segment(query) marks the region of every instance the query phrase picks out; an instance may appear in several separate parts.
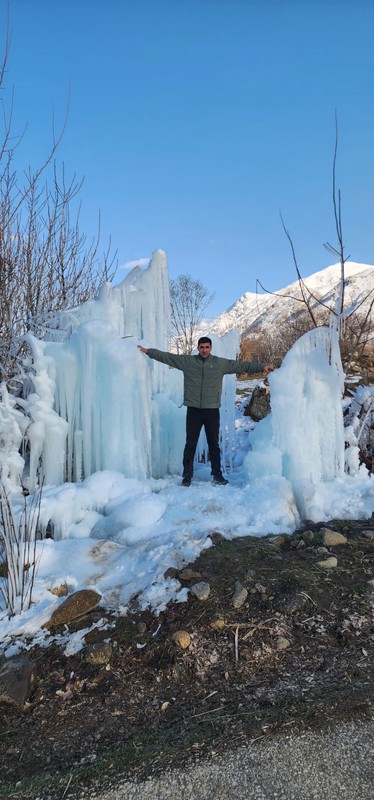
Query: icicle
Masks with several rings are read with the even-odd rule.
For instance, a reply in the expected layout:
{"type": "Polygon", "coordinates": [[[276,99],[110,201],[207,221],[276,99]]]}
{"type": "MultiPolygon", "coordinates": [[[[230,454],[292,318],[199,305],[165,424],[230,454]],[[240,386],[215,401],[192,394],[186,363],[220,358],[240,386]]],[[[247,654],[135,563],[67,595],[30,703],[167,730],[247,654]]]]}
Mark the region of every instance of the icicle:
{"type": "Polygon", "coordinates": [[[9,490],[20,485],[22,475],[24,467],[24,460],[19,452],[24,432],[28,423],[27,417],[22,414],[16,407],[16,402],[12,396],[8,393],[5,383],[0,384],[0,475],[3,485],[9,490]]]}
{"type": "Polygon", "coordinates": [[[76,430],[74,433],[74,475],[76,481],[81,481],[83,478],[83,432],[80,430],[76,430]]]}
{"type": "Polygon", "coordinates": [[[31,421],[27,431],[27,435],[30,445],[29,489],[36,489],[40,478],[46,483],[59,484],[63,482],[64,478],[65,442],[69,427],[67,421],[57,414],[54,407],[55,367],[54,360],[45,355],[46,347],[45,343],[40,342],[33,336],[29,334],[26,339],[32,351],[33,365],[34,370],[33,381],[35,392],[31,393],[23,405],[31,421]]]}

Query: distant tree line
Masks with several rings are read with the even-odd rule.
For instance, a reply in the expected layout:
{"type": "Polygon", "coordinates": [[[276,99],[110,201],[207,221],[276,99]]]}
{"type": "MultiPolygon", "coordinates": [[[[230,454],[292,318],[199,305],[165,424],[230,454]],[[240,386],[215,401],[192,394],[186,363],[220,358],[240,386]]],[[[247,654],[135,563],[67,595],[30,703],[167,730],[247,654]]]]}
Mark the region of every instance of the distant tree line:
{"type": "MultiPolygon", "coordinates": [[[[315,326],[307,310],[302,310],[269,329],[260,328],[242,336],[241,343],[240,357],[244,360],[257,359],[265,363],[273,363],[276,367],[280,366],[284,357],[297,339],[315,326]]],[[[340,339],[340,348],[343,366],[346,373],[359,372],[366,378],[374,379],[374,324],[370,314],[362,313],[358,311],[347,319],[342,329],[340,339]]],[[[329,311],[322,307],[315,313],[315,322],[318,326],[329,324],[329,311]]]]}

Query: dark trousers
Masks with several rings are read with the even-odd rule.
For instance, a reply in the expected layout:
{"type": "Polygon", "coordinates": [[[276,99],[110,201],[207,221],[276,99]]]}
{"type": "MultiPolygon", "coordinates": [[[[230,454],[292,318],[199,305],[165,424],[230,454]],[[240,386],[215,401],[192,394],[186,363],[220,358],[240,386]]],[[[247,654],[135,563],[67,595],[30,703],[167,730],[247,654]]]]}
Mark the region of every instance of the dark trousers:
{"type": "Polygon", "coordinates": [[[219,408],[207,409],[203,409],[191,407],[187,407],[186,426],[186,441],[183,458],[183,477],[191,479],[193,474],[193,463],[198,440],[202,426],[204,427],[208,444],[212,476],[217,477],[221,475],[220,451],[218,442],[220,419],[219,408]]]}

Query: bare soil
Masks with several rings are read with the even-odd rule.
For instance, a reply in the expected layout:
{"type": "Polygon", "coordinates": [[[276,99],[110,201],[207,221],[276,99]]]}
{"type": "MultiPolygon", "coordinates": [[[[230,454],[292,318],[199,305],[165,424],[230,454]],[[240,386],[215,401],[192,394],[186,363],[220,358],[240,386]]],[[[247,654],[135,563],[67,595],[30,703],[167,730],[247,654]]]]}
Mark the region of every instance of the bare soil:
{"type": "MultiPolygon", "coordinates": [[[[35,678],[32,696],[22,709],[1,703],[0,754],[1,772],[0,797],[22,800],[91,797],[94,791],[116,783],[118,777],[146,775],[200,756],[272,735],[286,726],[301,728],[325,725],[334,720],[372,714],[374,655],[374,587],[368,582],[374,578],[374,521],[343,522],[336,519],[325,525],[346,535],[349,543],[329,548],[329,553],[321,554],[321,526],[311,525],[282,539],[246,537],[229,542],[213,534],[214,545],[189,566],[202,577],[180,578],[187,587],[201,580],[209,582],[211,592],[204,602],[190,594],[186,603],[171,603],[159,617],[138,610],[135,603],[127,617],[107,617],[114,626],[107,631],[93,630],[86,638],[87,644],[102,640],[111,646],[111,654],[100,664],[89,663],[86,650],[68,658],[55,644],[47,650],[35,648],[29,656],[35,660],[35,678]],[[238,580],[249,592],[241,608],[233,608],[232,600],[238,580]],[[184,650],[172,640],[178,629],[190,633],[190,645],[184,650]],[[316,564],[329,555],[337,555],[337,567],[325,570],[316,564]]],[[[88,625],[101,614],[95,612],[70,625],[72,631],[88,625]]]]}

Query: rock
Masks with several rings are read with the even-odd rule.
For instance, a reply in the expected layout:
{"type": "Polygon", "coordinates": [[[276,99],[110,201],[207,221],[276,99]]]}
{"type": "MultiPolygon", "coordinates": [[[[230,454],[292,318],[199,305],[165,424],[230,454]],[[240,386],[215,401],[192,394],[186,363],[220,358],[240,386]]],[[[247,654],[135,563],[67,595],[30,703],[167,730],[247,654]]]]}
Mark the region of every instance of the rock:
{"type": "Polygon", "coordinates": [[[141,619],[139,622],[139,624],[145,625],[147,629],[150,629],[156,625],[157,628],[162,616],[161,612],[157,619],[150,611],[143,610],[141,615],[141,619]]]}
{"type": "Polygon", "coordinates": [[[374,531],[370,530],[365,530],[367,531],[363,532],[363,536],[368,539],[374,541],[374,531]]]}
{"type": "Polygon", "coordinates": [[[303,532],[302,537],[305,543],[308,544],[312,544],[315,540],[315,535],[313,531],[309,530],[303,532]]]}
{"type": "Polygon", "coordinates": [[[140,634],[144,634],[147,630],[147,626],[144,622],[140,621],[137,625],[137,629],[140,634]]]}
{"type": "Polygon", "coordinates": [[[109,643],[102,642],[98,642],[90,645],[86,648],[85,655],[85,660],[92,664],[103,665],[109,663],[112,655],[113,649],[112,645],[109,643]]]}
{"type": "Polygon", "coordinates": [[[287,540],[285,535],[279,535],[272,538],[269,542],[270,544],[275,546],[279,548],[283,546],[287,540]]]}
{"type": "Polygon", "coordinates": [[[286,637],[282,636],[278,636],[276,640],[276,649],[279,651],[284,650],[290,647],[290,642],[286,637]]]}
{"type": "Polygon", "coordinates": [[[327,532],[330,532],[335,533],[337,532],[333,529],[328,528],[328,527],[323,526],[319,528],[318,532],[321,537],[327,532]]]}
{"type": "Polygon", "coordinates": [[[201,573],[200,573],[189,568],[187,568],[178,573],[178,577],[180,580],[187,581],[194,579],[201,578],[201,573]]]}
{"type": "Polygon", "coordinates": [[[169,567],[165,572],[164,574],[164,578],[166,579],[170,578],[173,579],[177,577],[178,571],[177,569],[173,567],[169,567]]]}
{"type": "Polygon", "coordinates": [[[220,617],[216,617],[209,623],[209,627],[213,630],[219,631],[224,629],[226,624],[224,618],[220,617]]]}
{"type": "Polygon", "coordinates": [[[184,630],[179,630],[174,632],[172,636],[172,641],[182,649],[186,649],[190,646],[191,642],[191,637],[188,631],[184,630]]]}
{"type": "MultiPolygon", "coordinates": [[[[69,633],[73,633],[77,631],[81,631],[82,629],[89,628],[97,623],[103,619],[103,610],[97,611],[94,610],[82,616],[75,619],[68,623],[69,625],[69,633]]],[[[101,641],[102,639],[101,632],[94,627],[93,631],[89,631],[85,637],[85,642],[101,641]],[[96,629],[96,638],[91,639],[87,639],[91,632],[94,633],[96,629]]]]}
{"type": "Polygon", "coordinates": [[[369,581],[368,579],[368,584],[370,587],[374,587],[374,579],[370,579],[369,581]]]}
{"type": "Polygon", "coordinates": [[[61,584],[60,586],[56,587],[53,588],[49,590],[51,594],[56,595],[54,596],[60,597],[67,596],[68,594],[68,589],[66,584],[61,584]]]}
{"type": "Polygon", "coordinates": [[[337,565],[337,558],[334,556],[330,556],[330,557],[322,561],[317,562],[317,566],[324,569],[328,569],[335,568],[337,565]]]}
{"type": "Polygon", "coordinates": [[[329,552],[327,548],[323,546],[320,546],[315,548],[314,552],[317,554],[323,555],[324,554],[328,554],[329,552]]]}
{"type": "Polygon", "coordinates": [[[246,580],[251,580],[255,578],[256,576],[256,571],[252,569],[248,569],[245,576],[246,580]]]}
{"type": "Polygon", "coordinates": [[[250,416],[254,421],[258,422],[267,416],[271,412],[270,399],[270,392],[269,387],[263,386],[256,386],[253,391],[249,402],[245,407],[244,412],[244,416],[250,416]]]}
{"type": "Polygon", "coordinates": [[[296,549],[297,550],[304,549],[306,546],[306,544],[303,538],[302,538],[297,542],[295,550],[296,549]]]}
{"type": "Polygon", "coordinates": [[[191,586],[190,591],[193,594],[200,600],[204,601],[207,600],[210,594],[210,586],[207,582],[201,581],[191,586]]]}
{"type": "Polygon", "coordinates": [[[290,545],[292,549],[298,549],[301,541],[302,542],[304,547],[305,545],[304,541],[301,538],[297,537],[296,537],[291,539],[290,545]]]}
{"type": "Polygon", "coordinates": [[[295,595],[285,600],[284,609],[284,613],[288,615],[294,614],[301,609],[307,604],[308,600],[307,596],[301,592],[297,592],[295,595]]]}
{"type": "Polygon", "coordinates": [[[248,592],[246,588],[239,582],[236,582],[234,594],[232,600],[232,604],[235,609],[239,609],[245,602],[248,596],[248,592]]]}
{"type": "Polygon", "coordinates": [[[221,543],[225,541],[225,538],[223,534],[222,534],[218,531],[214,531],[208,535],[214,545],[220,544],[221,543]]]}
{"type": "Polygon", "coordinates": [[[76,619],[86,614],[94,608],[102,598],[96,591],[83,589],[75,592],[66,599],[53,613],[50,620],[44,626],[50,628],[63,624],[67,624],[71,621],[76,619]]]}
{"type": "Polygon", "coordinates": [[[0,702],[11,704],[18,706],[23,706],[31,694],[33,682],[33,671],[36,664],[23,656],[9,659],[3,664],[0,670],[0,702]]]}
{"type": "Polygon", "coordinates": [[[324,546],[329,547],[338,545],[347,544],[348,540],[346,536],[330,529],[326,528],[322,528],[320,532],[322,536],[322,541],[324,546]]]}

